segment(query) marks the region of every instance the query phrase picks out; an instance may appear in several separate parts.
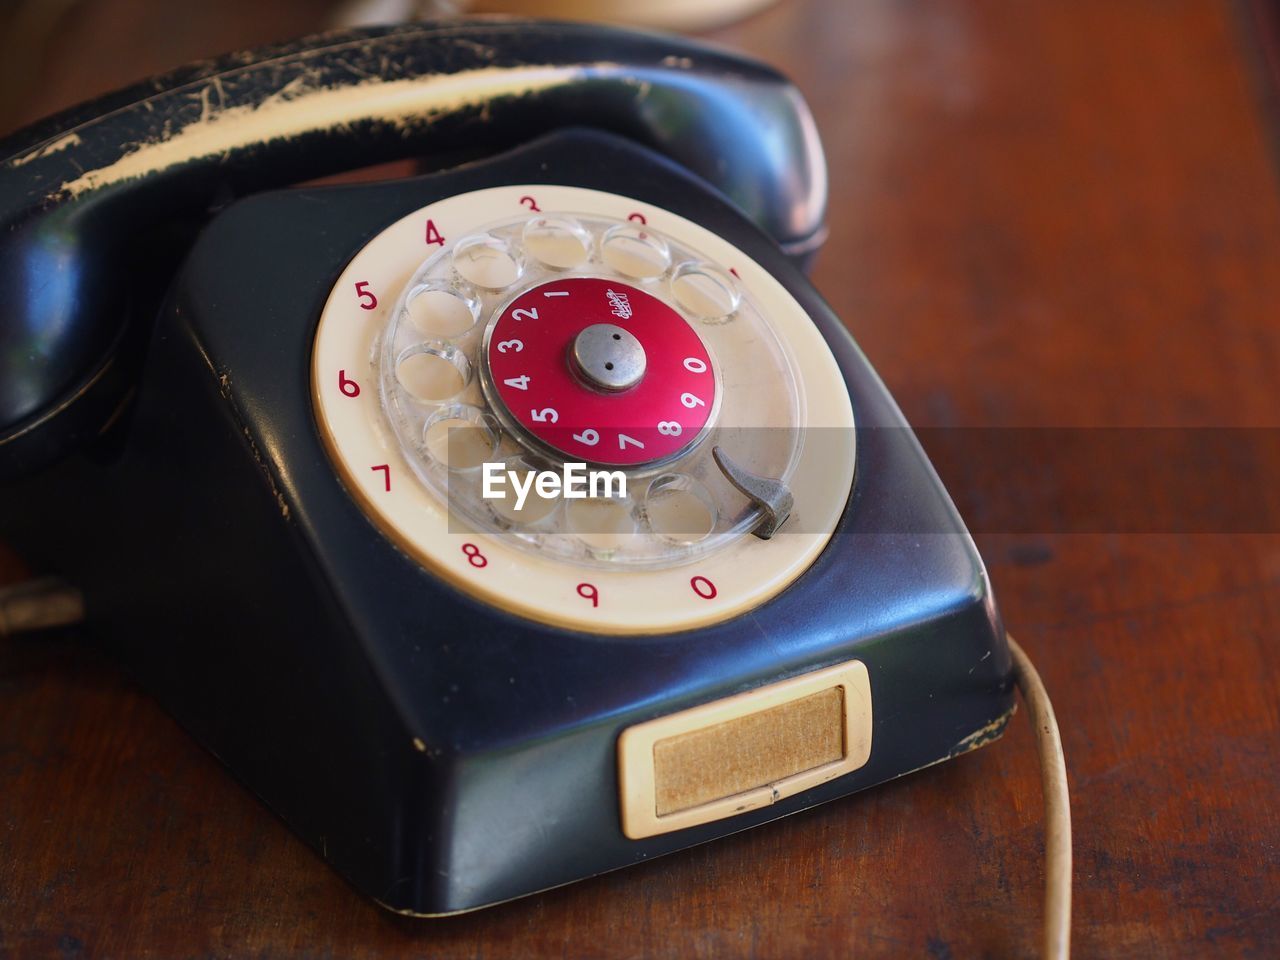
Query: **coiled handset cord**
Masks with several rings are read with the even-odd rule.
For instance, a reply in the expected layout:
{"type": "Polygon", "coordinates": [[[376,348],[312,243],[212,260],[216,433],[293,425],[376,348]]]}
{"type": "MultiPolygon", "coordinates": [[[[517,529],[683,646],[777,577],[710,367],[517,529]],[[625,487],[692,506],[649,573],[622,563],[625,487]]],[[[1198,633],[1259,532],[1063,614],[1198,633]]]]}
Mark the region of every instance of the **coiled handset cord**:
{"type": "Polygon", "coordinates": [[[1036,732],[1036,747],[1040,758],[1045,812],[1045,889],[1043,957],[1047,960],[1068,960],[1070,953],[1070,930],[1072,871],[1072,849],[1070,803],[1065,761],[1057,720],[1049,697],[1041,679],[1027,655],[1013,637],[1005,633],[1013,661],[1014,678],[1036,732]]]}

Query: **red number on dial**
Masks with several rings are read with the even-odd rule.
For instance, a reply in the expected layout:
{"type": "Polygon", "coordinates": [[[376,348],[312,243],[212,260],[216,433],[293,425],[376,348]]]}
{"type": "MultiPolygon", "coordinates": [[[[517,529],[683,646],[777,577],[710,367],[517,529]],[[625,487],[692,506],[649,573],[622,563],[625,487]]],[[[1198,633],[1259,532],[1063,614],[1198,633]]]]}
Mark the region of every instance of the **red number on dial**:
{"type": "Polygon", "coordinates": [[[372,472],[383,471],[384,475],[384,488],[386,492],[390,492],[391,488],[391,479],[390,468],[388,464],[371,466],[372,472]]]}
{"type": "Polygon", "coordinates": [[[378,304],[377,297],[368,289],[369,285],[368,281],[361,281],[354,284],[360,303],[362,309],[368,311],[374,310],[378,304]]]}
{"type": "Polygon", "coordinates": [[[425,237],[425,242],[429,245],[436,245],[443,246],[445,243],[445,239],[440,233],[436,227],[433,220],[429,219],[426,224],[425,237]]]}
{"type": "Polygon", "coordinates": [[[691,588],[700,597],[707,600],[715,598],[719,592],[714,584],[707,578],[701,575],[696,575],[690,579],[691,588]]]}
{"type": "Polygon", "coordinates": [[[474,543],[467,542],[463,544],[461,548],[463,553],[467,556],[469,563],[476,568],[483,568],[487,566],[487,558],[474,543]]]}
{"type": "Polygon", "coordinates": [[[358,383],[353,379],[347,377],[345,373],[345,369],[338,370],[338,383],[340,391],[346,396],[350,398],[354,398],[360,395],[361,389],[358,383]]]}
{"type": "Polygon", "coordinates": [[[519,201],[522,205],[526,205],[529,210],[533,212],[542,212],[534,197],[530,196],[522,196],[519,201]]]}
{"type": "Polygon", "coordinates": [[[594,609],[599,606],[599,593],[597,588],[592,584],[583,582],[577,585],[576,590],[580,597],[591,602],[594,609]]]}

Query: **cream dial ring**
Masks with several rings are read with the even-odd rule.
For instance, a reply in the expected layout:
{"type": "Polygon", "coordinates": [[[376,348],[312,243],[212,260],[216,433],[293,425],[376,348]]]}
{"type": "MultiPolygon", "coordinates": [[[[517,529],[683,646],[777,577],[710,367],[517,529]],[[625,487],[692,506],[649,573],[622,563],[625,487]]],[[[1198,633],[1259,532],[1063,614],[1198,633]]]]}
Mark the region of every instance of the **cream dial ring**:
{"type": "MultiPolygon", "coordinates": [[[[619,195],[551,184],[491,188],[441,200],[390,225],[355,256],[334,286],[320,319],[312,359],[316,419],[342,481],[382,531],[434,573],[480,599],[532,619],[597,633],[648,633],[681,630],[735,616],[777,593],[808,567],[826,544],[848,500],[854,465],[853,417],[842,376],[825,342],[800,306],[772,276],[724,239],[669,211],[619,195]],[[636,479],[614,513],[628,529],[618,538],[562,503],[531,522],[514,522],[478,500],[461,509],[457,491],[474,489],[482,461],[522,462],[545,448],[530,444],[534,410],[488,402],[485,343],[496,348],[492,332],[521,299],[556,287],[588,289],[625,293],[628,305],[653,298],[653,316],[675,317],[705,352],[656,349],[626,320],[611,313],[585,318],[562,342],[561,368],[570,379],[586,373],[572,350],[581,331],[610,322],[632,333],[644,349],[644,375],[612,398],[640,389],[663,361],[694,359],[685,372],[715,386],[709,394],[680,389],[707,404],[681,404],[679,417],[656,417],[648,406],[635,411],[652,438],[668,439],[678,423],[672,462],[659,477],[634,458],[622,464],[636,479]],[[790,522],[768,542],[750,536],[751,508],[710,465],[710,444],[681,445],[706,430],[758,474],[785,478],[797,503],[790,522]],[[674,533],[660,524],[700,503],[709,509],[707,530],[674,533]],[[438,437],[443,424],[469,441],[444,453],[438,437]]],[[[588,376],[586,387],[607,400],[611,391],[588,376]]]]}

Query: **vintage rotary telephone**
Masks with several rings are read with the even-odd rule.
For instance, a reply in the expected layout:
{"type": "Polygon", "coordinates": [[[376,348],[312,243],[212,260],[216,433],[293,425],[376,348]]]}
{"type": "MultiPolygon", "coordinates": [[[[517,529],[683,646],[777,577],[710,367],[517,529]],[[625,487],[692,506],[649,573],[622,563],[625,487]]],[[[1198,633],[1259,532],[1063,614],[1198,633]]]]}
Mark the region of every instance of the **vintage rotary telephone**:
{"type": "Polygon", "coordinates": [[[357,888],[395,911],[438,915],[492,904],[726,835],[958,755],[998,737],[1012,711],[1015,668],[983,565],[955,509],[882,383],[798,267],[821,242],[826,172],[812,120],[797,92],[767,67],[678,39],[578,25],[482,19],[326,36],[190,68],[55,117],[0,144],[0,476],[0,534],[36,567],[78,587],[91,625],[189,729],[357,888]],[[389,182],[281,188],[293,182],[400,157],[419,157],[430,173],[389,182]]]}

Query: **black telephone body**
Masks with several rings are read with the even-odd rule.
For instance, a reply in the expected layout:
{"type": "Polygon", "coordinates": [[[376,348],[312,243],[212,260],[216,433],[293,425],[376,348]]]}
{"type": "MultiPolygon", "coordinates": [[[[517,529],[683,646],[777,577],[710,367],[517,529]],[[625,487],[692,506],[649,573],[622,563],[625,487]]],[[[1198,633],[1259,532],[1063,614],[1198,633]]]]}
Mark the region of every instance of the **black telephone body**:
{"type": "Polygon", "coordinates": [[[60,575],[84,591],[90,637],[111,648],[184,726],[357,888],[394,911],[434,915],[473,909],[587,877],[770,821],[965,752],[999,736],[1013,708],[1010,657],[982,561],[944,489],[881,381],[801,269],[822,240],[826,169],[811,117],[794,87],[764,65],[680,39],[577,24],[481,19],[333,34],[193,67],[57,116],[0,143],[0,534],[37,572],[60,575]],[[533,468],[573,457],[623,470],[633,481],[623,505],[556,503],[528,523],[476,499],[477,469],[453,443],[460,427],[491,456],[533,468]],[[424,174],[385,182],[289,186],[302,180],[403,157],[420,158],[424,174]],[[643,417],[646,383],[671,390],[669,419],[604,426],[590,417],[643,417]],[[674,502],[696,514],[695,531],[658,526],[674,502]]]}

